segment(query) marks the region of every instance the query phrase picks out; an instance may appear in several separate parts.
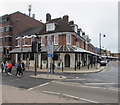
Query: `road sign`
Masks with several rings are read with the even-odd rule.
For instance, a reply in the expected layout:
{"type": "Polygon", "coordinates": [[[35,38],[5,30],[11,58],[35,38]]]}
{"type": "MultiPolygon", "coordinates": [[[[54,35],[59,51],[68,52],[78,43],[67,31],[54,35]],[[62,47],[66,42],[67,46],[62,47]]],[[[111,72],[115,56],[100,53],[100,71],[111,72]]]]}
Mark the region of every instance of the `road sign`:
{"type": "Polygon", "coordinates": [[[47,49],[48,57],[53,57],[53,42],[50,40],[48,40],[48,48],[47,49]]]}
{"type": "Polygon", "coordinates": [[[94,51],[97,52],[100,50],[98,48],[94,48],[94,51]]]}
{"type": "Polygon", "coordinates": [[[48,57],[53,57],[53,54],[48,54],[48,57]]]}

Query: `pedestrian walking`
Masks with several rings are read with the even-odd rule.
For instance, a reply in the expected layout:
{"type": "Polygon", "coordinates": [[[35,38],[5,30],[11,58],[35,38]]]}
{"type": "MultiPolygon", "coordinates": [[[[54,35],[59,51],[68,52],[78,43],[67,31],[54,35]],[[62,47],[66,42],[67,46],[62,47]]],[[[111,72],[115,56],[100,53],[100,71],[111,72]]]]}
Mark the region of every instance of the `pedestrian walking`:
{"type": "Polygon", "coordinates": [[[18,62],[16,65],[17,70],[16,74],[18,77],[22,77],[20,76],[23,75],[22,67],[21,62],[18,62]]]}
{"type": "Polygon", "coordinates": [[[12,75],[12,70],[13,66],[11,62],[9,62],[7,72],[8,70],[8,75],[12,75]]]}
{"type": "Polygon", "coordinates": [[[4,66],[4,62],[1,62],[1,69],[3,71],[1,71],[3,75],[4,68],[5,70],[4,66]]]}
{"type": "Polygon", "coordinates": [[[7,60],[4,65],[5,73],[6,76],[8,72],[7,73],[8,68],[8,64],[9,64],[7,60]]]}
{"type": "Polygon", "coordinates": [[[25,65],[23,61],[21,65],[22,67],[22,71],[25,71],[25,65]]]}

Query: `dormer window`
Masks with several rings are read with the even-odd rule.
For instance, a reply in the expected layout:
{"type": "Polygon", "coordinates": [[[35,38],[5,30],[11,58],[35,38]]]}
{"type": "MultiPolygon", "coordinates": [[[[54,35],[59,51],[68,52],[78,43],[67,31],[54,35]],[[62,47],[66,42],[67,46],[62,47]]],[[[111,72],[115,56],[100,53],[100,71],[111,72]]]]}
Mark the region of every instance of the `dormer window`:
{"type": "Polygon", "coordinates": [[[55,23],[50,23],[46,24],[46,31],[54,31],[55,29],[55,23]]]}
{"type": "Polygon", "coordinates": [[[75,25],[70,25],[73,30],[77,33],[78,31],[78,25],[74,24],[75,25]]]}

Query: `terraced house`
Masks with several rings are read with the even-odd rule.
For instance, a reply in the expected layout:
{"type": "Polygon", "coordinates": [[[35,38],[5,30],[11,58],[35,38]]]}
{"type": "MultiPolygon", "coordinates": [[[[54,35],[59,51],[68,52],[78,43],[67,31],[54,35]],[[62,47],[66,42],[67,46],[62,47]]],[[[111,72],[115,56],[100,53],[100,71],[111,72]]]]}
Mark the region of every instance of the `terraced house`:
{"type": "Polygon", "coordinates": [[[27,62],[29,61],[29,65],[32,66],[34,66],[34,59],[35,59],[34,55],[31,51],[32,40],[33,41],[37,39],[37,41],[41,42],[41,52],[38,52],[37,55],[37,63],[38,67],[43,68],[49,68],[50,66],[50,57],[48,57],[48,53],[49,47],[52,46],[53,56],[54,54],[53,59],[55,66],[57,66],[58,62],[63,62],[63,66],[66,67],[76,68],[79,61],[80,65],[80,66],[91,65],[96,63],[98,55],[93,51],[94,47],[90,42],[91,40],[88,35],[85,34],[85,32],[83,32],[81,28],[79,28],[77,24],[74,23],[74,21],[69,21],[69,16],[67,15],[63,16],[63,18],[61,18],[51,19],[51,16],[48,12],[46,15],[46,22],[43,26],[41,30],[37,29],[31,29],[27,30],[17,37],[16,38],[16,48],[10,52],[13,53],[17,53],[16,56],[16,61],[20,60],[21,54],[22,52],[23,59],[22,59],[28,66],[27,62]],[[22,42],[22,50],[19,48],[20,44],[20,38],[22,42]],[[51,41],[51,45],[50,44],[51,41]]]}

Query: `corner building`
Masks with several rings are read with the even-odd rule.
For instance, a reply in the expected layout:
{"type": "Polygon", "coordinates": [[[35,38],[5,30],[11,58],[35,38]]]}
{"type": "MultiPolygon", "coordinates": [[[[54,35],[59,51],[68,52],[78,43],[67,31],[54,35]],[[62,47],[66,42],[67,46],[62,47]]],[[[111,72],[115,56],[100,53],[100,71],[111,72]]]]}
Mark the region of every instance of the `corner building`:
{"type": "MultiPolygon", "coordinates": [[[[52,42],[53,56],[54,54],[53,61],[56,67],[59,61],[63,62],[63,67],[66,67],[75,68],[75,71],[76,70],[78,62],[80,62],[80,66],[83,66],[92,65],[96,63],[98,56],[94,51],[93,52],[94,47],[90,42],[89,36],[84,33],[81,28],[78,28],[78,25],[73,22],[75,21],[69,21],[69,16],[67,15],[63,16],[63,18],[61,18],[51,19],[51,15],[49,14],[50,13],[46,14],[46,22],[43,26],[42,28],[37,34],[25,35],[19,36],[23,38],[23,50],[24,62],[26,63],[28,62],[27,59],[29,58],[29,66],[34,66],[34,58],[35,58],[33,54],[33,59],[30,59],[32,53],[31,52],[31,48],[32,40],[37,38],[38,41],[41,42],[41,50],[40,54],[38,51],[37,56],[37,66],[41,68],[48,68],[50,67],[50,63],[51,61],[49,56],[48,58],[48,47],[50,46],[49,43],[52,42]],[[25,45],[26,40],[29,40],[30,43],[28,44],[26,43],[25,45]],[[29,51],[29,56],[27,56],[28,54],[29,51]],[[29,46],[29,48],[26,47],[29,46]]],[[[17,48],[10,52],[13,53],[17,52],[18,48],[17,48]]],[[[16,54],[16,60],[18,60],[18,54],[16,54]]],[[[16,41],[20,38],[18,37],[17,36],[16,41]]],[[[20,52],[19,50],[18,52],[20,52]]]]}

